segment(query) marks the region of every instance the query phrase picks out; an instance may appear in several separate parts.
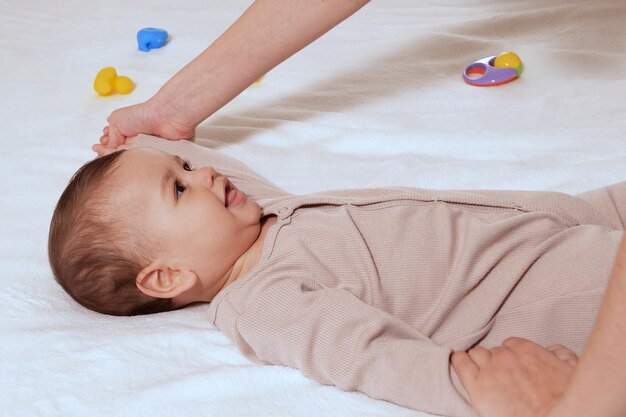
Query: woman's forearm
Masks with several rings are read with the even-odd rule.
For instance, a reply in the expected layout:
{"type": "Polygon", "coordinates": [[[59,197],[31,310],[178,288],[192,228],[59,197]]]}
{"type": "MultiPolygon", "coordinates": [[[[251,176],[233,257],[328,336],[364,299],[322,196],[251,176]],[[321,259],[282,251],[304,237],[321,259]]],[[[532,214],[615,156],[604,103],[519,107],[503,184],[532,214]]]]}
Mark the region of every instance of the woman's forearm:
{"type": "Polygon", "coordinates": [[[623,238],[606,292],[603,304],[588,343],[584,350],[571,382],[559,406],[548,417],[576,417],[580,416],[621,417],[626,416],[626,372],[626,238],[623,238]]]}
{"type": "Polygon", "coordinates": [[[186,118],[183,124],[196,126],[236,96],[260,77],[280,63],[315,40],[366,4],[369,0],[256,0],[232,26],[196,58],[178,72],[171,80],[167,82],[151,100],[162,114],[171,114],[180,119],[181,115],[186,118]]]}

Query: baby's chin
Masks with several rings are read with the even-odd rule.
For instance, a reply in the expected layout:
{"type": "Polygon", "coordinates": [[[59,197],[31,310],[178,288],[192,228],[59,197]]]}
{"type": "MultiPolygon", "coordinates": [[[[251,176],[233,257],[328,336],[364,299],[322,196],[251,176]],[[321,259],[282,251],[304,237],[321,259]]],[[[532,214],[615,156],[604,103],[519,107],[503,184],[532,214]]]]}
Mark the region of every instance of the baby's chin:
{"type": "Polygon", "coordinates": [[[262,215],[262,209],[260,205],[255,201],[251,199],[248,199],[248,201],[256,207],[258,211],[259,217],[259,221],[262,215]]]}

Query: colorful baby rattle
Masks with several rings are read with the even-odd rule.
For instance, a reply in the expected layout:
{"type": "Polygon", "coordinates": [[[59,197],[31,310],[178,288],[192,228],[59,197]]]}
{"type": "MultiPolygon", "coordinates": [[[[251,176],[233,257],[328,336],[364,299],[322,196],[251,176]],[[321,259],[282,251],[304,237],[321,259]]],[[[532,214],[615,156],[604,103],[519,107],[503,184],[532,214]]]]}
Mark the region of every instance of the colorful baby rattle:
{"type": "Polygon", "coordinates": [[[478,60],[466,67],[462,77],[468,84],[476,86],[497,86],[511,81],[519,77],[523,70],[523,65],[521,60],[518,55],[513,52],[504,52],[496,56],[491,56],[478,60]]]}

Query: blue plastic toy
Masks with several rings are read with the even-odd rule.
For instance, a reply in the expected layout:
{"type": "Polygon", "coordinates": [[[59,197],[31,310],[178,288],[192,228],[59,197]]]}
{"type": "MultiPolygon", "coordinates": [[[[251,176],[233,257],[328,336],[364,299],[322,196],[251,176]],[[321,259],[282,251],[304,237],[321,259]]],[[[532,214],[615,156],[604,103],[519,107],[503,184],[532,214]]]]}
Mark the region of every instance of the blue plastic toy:
{"type": "Polygon", "coordinates": [[[153,49],[162,47],[166,42],[168,38],[168,33],[164,29],[154,28],[144,28],[139,30],[137,34],[137,40],[139,49],[143,51],[149,51],[153,49]]]}

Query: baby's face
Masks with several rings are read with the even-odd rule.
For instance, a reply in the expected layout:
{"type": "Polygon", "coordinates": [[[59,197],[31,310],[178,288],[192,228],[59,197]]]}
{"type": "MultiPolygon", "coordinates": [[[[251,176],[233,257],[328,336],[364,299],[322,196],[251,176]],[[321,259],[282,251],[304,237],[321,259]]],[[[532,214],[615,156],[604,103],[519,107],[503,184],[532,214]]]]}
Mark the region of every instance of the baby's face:
{"type": "Polygon", "coordinates": [[[193,168],[180,158],[160,151],[146,148],[137,148],[123,153],[119,158],[119,164],[107,181],[113,188],[111,199],[119,214],[145,233],[158,249],[157,259],[165,259],[174,267],[191,269],[207,282],[216,284],[259,236],[261,208],[232,185],[227,178],[210,167],[193,168]]]}

